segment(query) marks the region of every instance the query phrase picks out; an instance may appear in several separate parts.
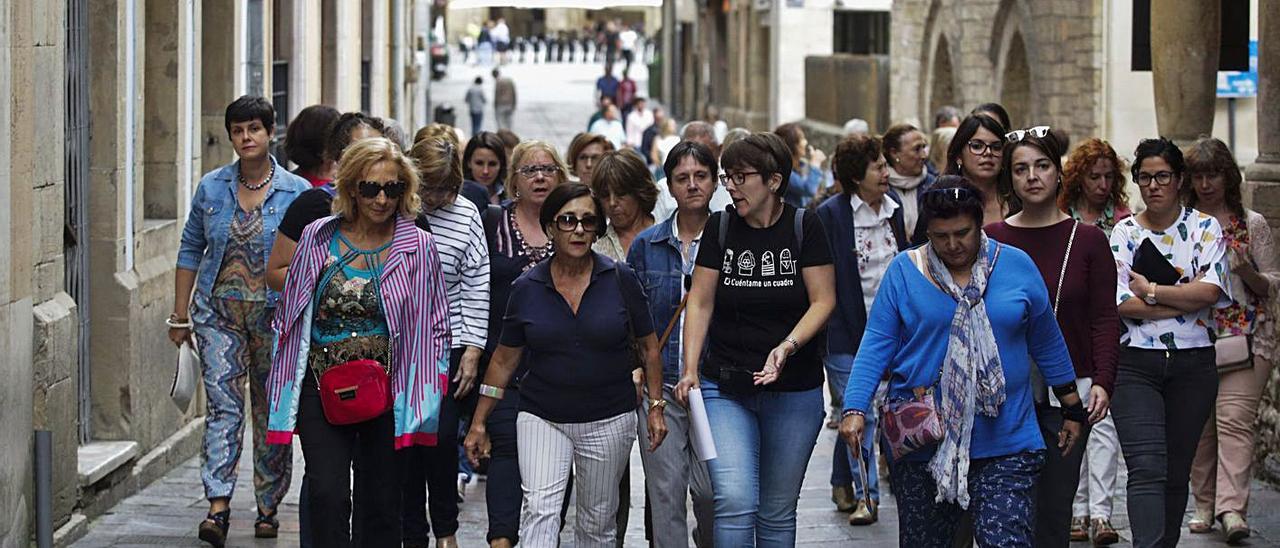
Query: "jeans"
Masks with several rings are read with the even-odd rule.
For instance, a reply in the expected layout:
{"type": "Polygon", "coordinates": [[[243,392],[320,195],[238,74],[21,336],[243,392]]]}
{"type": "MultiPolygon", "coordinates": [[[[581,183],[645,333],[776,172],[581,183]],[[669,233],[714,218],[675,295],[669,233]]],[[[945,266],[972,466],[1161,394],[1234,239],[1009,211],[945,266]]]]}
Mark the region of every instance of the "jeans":
{"type": "Polygon", "coordinates": [[[475,135],[481,132],[483,116],[483,111],[470,111],[471,129],[471,135],[475,135]]]}
{"type": "Polygon", "coordinates": [[[491,447],[486,485],[486,499],[488,523],[487,541],[503,538],[510,540],[514,544],[519,541],[520,515],[523,494],[521,488],[522,481],[519,467],[517,446],[516,423],[520,399],[518,388],[508,387],[503,399],[499,401],[487,419],[486,428],[490,438],[491,447]]]}
{"type": "MultiPolygon", "coordinates": [[[[858,471],[858,465],[844,440],[837,436],[835,440],[831,478],[831,486],[836,487],[853,485],[858,500],[863,499],[863,485],[858,471]]],[[[871,500],[878,504],[880,499],[877,460],[875,456],[877,415],[876,410],[872,409],[866,414],[864,432],[862,440],[862,458],[867,467],[868,489],[871,500]]],[[[854,358],[854,354],[829,354],[824,361],[828,382],[835,394],[842,398],[850,374],[854,358]]],[[[832,401],[837,409],[843,409],[843,401],[832,401]]]]}
{"type": "Polygon", "coordinates": [[[1057,446],[1059,433],[1064,423],[1060,408],[1047,405],[1036,405],[1035,413],[1046,448],[1044,464],[1035,487],[1036,512],[1035,527],[1035,547],[1040,548],[1053,547],[1066,548],[1070,542],[1070,525],[1075,494],[1079,483],[1081,466],[1090,431],[1087,425],[1082,429],[1081,437],[1076,441],[1070,453],[1064,456],[1057,446]]]}
{"type": "Polygon", "coordinates": [[[453,537],[458,528],[458,506],[456,486],[458,463],[457,437],[459,417],[459,401],[454,398],[458,384],[453,381],[463,354],[462,347],[451,350],[449,374],[450,386],[441,403],[437,443],[434,447],[415,446],[402,449],[399,453],[402,464],[402,524],[405,540],[426,542],[433,526],[436,538],[453,537]],[[427,508],[430,512],[430,524],[427,519],[427,508]]]}
{"type": "Polygon", "coordinates": [[[1034,484],[1044,460],[1044,451],[1036,451],[971,461],[968,476],[970,503],[967,513],[957,503],[936,503],[937,486],[928,468],[930,462],[901,460],[892,466],[892,477],[899,515],[899,545],[906,547],[946,548],[952,545],[962,514],[971,515],[974,523],[973,533],[979,547],[1031,547],[1035,509],[1034,484]]]}
{"type": "Polygon", "coordinates": [[[1189,493],[1189,477],[1192,462],[1201,433],[1214,405],[1218,384],[1214,347],[1179,350],[1149,350],[1124,347],[1119,357],[1112,411],[1129,474],[1127,503],[1134,546],[1140,548],[1177,545],[1189,493]]]}
{"type": "Polygon", "coordinates": [[[714,546],[793,546],[796,541],[796,508],[805,472],[825,416],[821,387],[795,392],[760,392],[748,395],[734,395],[721,392],[716,383],[703,379],[702,391],[718,457],[708,462],[714,492],[715,508],[714,546]]]}

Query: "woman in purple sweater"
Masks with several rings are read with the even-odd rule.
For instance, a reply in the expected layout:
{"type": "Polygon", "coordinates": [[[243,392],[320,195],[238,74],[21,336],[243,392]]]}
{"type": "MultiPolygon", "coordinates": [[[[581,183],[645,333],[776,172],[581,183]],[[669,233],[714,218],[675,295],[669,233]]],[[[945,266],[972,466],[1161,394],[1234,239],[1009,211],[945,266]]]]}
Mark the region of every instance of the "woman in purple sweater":
{"type": "MultiPolygon", "coordinates": [[[[1001,187],[1013,188],[1024,209],[1003,221],[985,226],[988,236],[1021,249],[1030,255],[1047,287],[1051,304],[1076,372],[1078,390],[1086,403],[1091,425],[1106,416],[1113,387],[1118,350],[1120,323],[1112,290],[1117,270],[1103,231],[1092,225],[1078,222],[1055,205],[1061,186],[1060,146],[1045,126],[1007,133],[1001,173],[1001,187]]],[[[1048,451],[1037,488],[1036,546],[1068,546],[1073,503],[1086,441],[1082,438],[1069,453],[1048,451]]],[[[1057,440],[1063,418],[1043,382],[1033,383],[1036,415],[1046,446],[1057,440]]],[[[1118,541],[1110,524],[1097,523],[1094,529],[1111,534],[1099,536],[1102,545],[1118,541]]]]}

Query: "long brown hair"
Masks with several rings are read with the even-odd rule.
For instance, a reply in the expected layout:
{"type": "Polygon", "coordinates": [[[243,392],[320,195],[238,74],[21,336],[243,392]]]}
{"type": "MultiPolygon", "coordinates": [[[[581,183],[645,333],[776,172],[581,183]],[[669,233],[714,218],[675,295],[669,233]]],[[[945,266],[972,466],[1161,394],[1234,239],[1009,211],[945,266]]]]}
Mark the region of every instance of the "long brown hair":
{"type": "Polygon", "coordinates": [[[1228,146],[1221,140],[1206,136],[1202,136],[1185,149],[1184,154],[1186,165],[1186,172],[1180,187],[1180,194],[1186,206],[1194,208],[1199,200],[1194,188],[1193,175],[1200,174],[1222,175],[1224,179],[1224,201],[1229,210],[1239,219],[1245,219],[1242,195],[1242,174],[1228,146]]]}
{"type": "Polygon", "coordinates": [[[1083,194],[1083,184],[1092,166],[1100,159],[1111,160],[1114,182],[1110,191],[1109,201],[1114,207],[1128,209],[1128,199],[1124,188],[1126,184],[1124,163],[1107,141],[1096,138],[1088,138],[1070,152],[1063,174],[1063,189],[1058,198],[1058,207],[1065,212],[1076,205],[1083,194]]]}

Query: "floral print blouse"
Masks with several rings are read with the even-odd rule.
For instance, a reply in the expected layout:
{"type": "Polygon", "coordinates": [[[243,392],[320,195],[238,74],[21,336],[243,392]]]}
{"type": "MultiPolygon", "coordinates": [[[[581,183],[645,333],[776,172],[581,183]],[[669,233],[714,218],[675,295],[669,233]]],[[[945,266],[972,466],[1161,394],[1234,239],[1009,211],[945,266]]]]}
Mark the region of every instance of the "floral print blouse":
{"type": "Polygon", "coordinates": [[[1274,357],[1276,344],[1276,316],[1275,295],[1280,284],[1280,259],[1277,255],[1270,227],[1262,214],[1246,209],[1244,218],[1235,217],[1222,229],[1227,248],[1235,252],[1238,257],[1248,261],[1268,283],[1267,294],[1259,295],[1251,290],[1237,274],[1231,274],[1229,285],[1230,304],[1215,309],[1213,314],[1218,336],[1243,335],[1254,335],[1254,351],[1269,361],[1274,357]]]}

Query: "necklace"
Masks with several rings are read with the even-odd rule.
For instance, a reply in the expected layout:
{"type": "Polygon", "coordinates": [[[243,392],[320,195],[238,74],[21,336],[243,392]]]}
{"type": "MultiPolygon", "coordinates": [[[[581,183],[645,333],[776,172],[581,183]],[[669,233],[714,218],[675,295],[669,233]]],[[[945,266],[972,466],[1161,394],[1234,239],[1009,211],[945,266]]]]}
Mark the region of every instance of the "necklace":
{"type": "Polygon", "coordinates": [[[275,168],[275,164],[272,163],[266,178],[265,178],[259,183],[255,185],[248,183],[241,171],[238,177],[239,183],[248,190],[253,191],[259,190],[268,184],[273,178],[275,168]]]}

